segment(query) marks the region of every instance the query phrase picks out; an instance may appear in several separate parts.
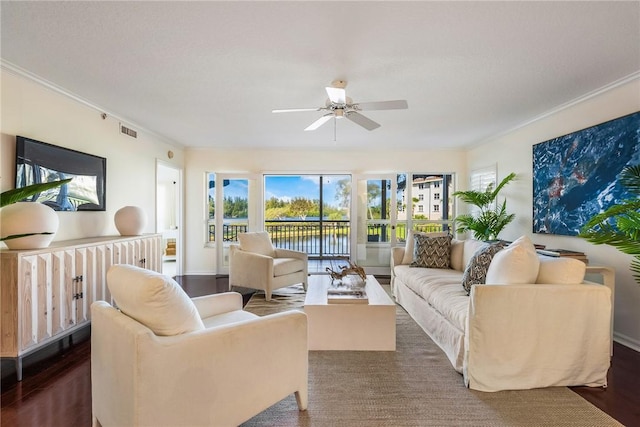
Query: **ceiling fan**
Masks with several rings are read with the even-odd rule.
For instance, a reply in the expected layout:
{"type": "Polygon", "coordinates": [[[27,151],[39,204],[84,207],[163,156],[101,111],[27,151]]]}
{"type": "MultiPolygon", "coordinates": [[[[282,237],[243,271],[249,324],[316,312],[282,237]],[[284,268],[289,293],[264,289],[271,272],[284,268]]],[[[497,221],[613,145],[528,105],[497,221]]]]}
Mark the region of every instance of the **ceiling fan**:
{"type": "Polygon", "coordinates": [[[312,131],[317,129],[332,118],[338,119],[342,118],[346,118],[370,131],[380,127],[378,123],[361,114],[359,111],[403,109],[407,109],[408,105],[406,100],[381,101],[375,102],[354,103],[351,98],[347,97],[345,89],[347,82],[343,80],[337,80],[332,82],[332,86],[325,88],[329,98],[326,101],[325,106],[316,108],[280,109],[272,110],[273,113],[301,112],[310,111],[325,111],[326,113],[306,128],[305,131],[312,131]]]}

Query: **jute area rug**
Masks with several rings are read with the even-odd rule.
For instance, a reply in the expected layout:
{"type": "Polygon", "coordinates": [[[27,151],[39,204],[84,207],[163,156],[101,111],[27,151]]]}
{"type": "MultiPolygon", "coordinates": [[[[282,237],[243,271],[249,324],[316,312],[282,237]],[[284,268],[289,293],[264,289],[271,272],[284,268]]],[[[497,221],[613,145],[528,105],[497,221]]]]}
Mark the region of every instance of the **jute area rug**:
{"type": "MultiPolygon", "coordinates": [[[[442,351],[410,317],[401,307],[397,305],[397,352],[341,351],[309,351],[309,403],[307,411],[299,412],[293,394],[246,422],[242,426],[394,426],[598,426],[621,426],[616,421],[567,388],[559,387],[521,391],[510,391],[487,393],[470,390],[464,386],[462,376],[455,371],[442,351]]],[[[303,309],[304,291],[299,287],[290,287],[277,292],[270,302],[266,302],[263,293],[254,294],[245,309],[261,316],[290,309],[303,309]]]]}

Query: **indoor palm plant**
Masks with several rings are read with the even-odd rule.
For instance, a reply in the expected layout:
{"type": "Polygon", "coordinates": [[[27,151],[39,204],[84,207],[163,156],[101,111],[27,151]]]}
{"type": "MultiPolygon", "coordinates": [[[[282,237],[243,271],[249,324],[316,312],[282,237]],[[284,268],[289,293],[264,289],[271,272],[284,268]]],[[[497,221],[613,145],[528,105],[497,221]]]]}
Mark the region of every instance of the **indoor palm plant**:
{"type": "Polygon", "coordinates": [[[622,185],[627,188],[633,197],[610,207],[603,212],[592,217],[581,229],[580,236],[595,244],[610,244],[624,253],[632,255],[631,268],[635,279],[640,285],[640,164],[626,167],[622,170],[619,178],[622,185]]]}
{"type": "Polygon", "coordinates": [[[495,240],[504,227],[514,219],[515,214],[508,214],[506,210],[506,200],[501,204],[495,203],[498,195],[502,188],[516,177],[516,173],[510,173],[494,188],[493,183],[489,184],[484,191],[475,190],[461,191],[454,192],[453,195],[457,197],[464,202],[472,205],[478,208],[480,212],[460,215],[455,218],[458,232],[464,232],[469,231],[473,233],[473,237],[478,240],[495,240]]]}
{"type": "MultiPolygon", "coordinates": [[[[23,187],[5,191],[0,194],[0,208],[18,203],[27,198],[47,190],[61,186],[71,181],[71,179],[35,184],[23,187]]],[[[2,209],[2,234],[0,241],[8,241],[36,235],[50,235],[55,234],[55,231],[45,231],[22,232],[14,234],[5,235],[6,229],[14,229],[6,223],[8,215],[5,209],[2,209]]],[[[23,222],[29,221],[26,217],[20,218],[20,215],[12,215],[23,222]]],[[[39,208],[44,207],[53,211],[52,209],[40,204],[39,208]]],[[[16,246],[15,249],[20,249],[25,248],[16,246]]],[[[29,204],[35,202],[23,202],[29,204]]]]}

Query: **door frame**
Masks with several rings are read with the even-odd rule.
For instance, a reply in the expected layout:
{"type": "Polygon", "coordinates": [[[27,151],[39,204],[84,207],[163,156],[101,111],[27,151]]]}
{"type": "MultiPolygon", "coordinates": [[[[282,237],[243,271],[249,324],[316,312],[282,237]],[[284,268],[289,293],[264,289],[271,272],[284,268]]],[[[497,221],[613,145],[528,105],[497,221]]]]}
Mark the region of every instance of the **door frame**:
{"type": "MultiPolygon", "coordinates": [[[[358,240],[359,215],[364,214],[358,210],[358,191],[357,187],[360,181],[381,180],[387,180],[391,182],[390,197],[390,206],[388,222],[391,231],[390,235],[391,237],[384,247],[388,246],[390,253],[397,244],[396,230],[397,222],[397,209],[393,208],[397,205],[397,177],[398,173],[361,173],[352,175],[351,208],[351,256],[352,262],[358,264],[358,260],[362,253],[362,247],[359,245],[366,245],[370,242],[359,243],[358,240]]],[[[389,258],[389,264],[382,266],[363,266],[368,274],[390,275],[390,256],[389,258]]],[[[365,220],[366,222],[366,212],[364,212],[365,220]]],[[[377,244],[382,247],[379,241],[377,244]]]]}
{"type": "MultiPolygon", "coordinates": [[[[260,231],[259,225],[263,223],[263,210],[261,209],[263,197],[263,187],[260,180],[262,174],[252,173],[234,173],[210,172],[215,174],[215,181],[224,183],[224,180],[238,180],[245,179],[249,182],[248,195],[248,226],[247,231],[260,231]]],[[[216,262],[216,274],[229,274],[228,253],[228,246],[234,242],[225,243],[223,238],[224,234],[224,186],[216,185],[215,196],[215,211],[214,215],[215,233],[214,243],[216,262]]]]}
{"type": "Polygon", "coordinates": [[[184,207],[183,182],[183,169],[173,164],[156,158],[156,186],[155,203],[156,207],[155,224],[155,231],[162,234],[164,230],[159,230],[158,217],[158,211],[161,207],[159,204],[159,189],[161,174],[161,168],[169,169],[175,182],[175,187],[176,191],[174,204],[176,233],[175,232],[176,244],[176,276],[182,275],[183,267],[184,241],[183,207],[184,207]]]}

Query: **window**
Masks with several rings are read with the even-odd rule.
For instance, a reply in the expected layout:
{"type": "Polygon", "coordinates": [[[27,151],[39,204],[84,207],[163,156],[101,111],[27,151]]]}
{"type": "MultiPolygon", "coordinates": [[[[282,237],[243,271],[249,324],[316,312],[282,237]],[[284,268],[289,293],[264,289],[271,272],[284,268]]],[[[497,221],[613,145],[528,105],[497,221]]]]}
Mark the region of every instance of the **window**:
{"type": "MultiPolygon", "coordinates": [[[[484,191],[489,184],[495,185],[497,176],[496,165],[491,166],[475,170],[472,171],[470,175],[470,189],[476,191],[484,191]]],[[[474,206],[472,209],[476,209],[474,206]]]]}
{"type": "Polygon", "coordinates": [[[228,179],[218,180],[215,173],[206,173],[206,179],[207,201],[206,242],[210,244],[215,243],[216,217],[216,187],[222,186],[217,190],[222,192],[222,209],[217,212],[222,215],[223,221],[223,240],[226,242],[232,242],[237,240],[237,233],[248,231],[248,219],[249,181],[246,179],[228,179]]]}
{"type": "MultiPolygon", "coordinates": [[[[270,235],[275,247],[306,252],[311,257],[349,256],[350,252],[349,242],[350,224],[349,216],[351,201],[351,175],[280,175],[264,175],[264,228],[270,235]]],[[[370,183],[367,188],[368,214],[379,217],[381,212],[380,183],[370,183]]]]}
{"type": "Polygon", "coordinates": [[[397,198],[399,206],[397,212],[397,236],[401,243],[406,236],[407,230],[413,230],[429,232],[450,230],[454,198],[449,196],[453,193],[453,175],[438,173],[406,173],[398,176],[398,193],[397,198]],[[435,204],[439,205],[437,209],[431,209],[435,204]],[[437,188],[436,192],[431,192],[433,188],[437,188]]]}
{"type": "Polygon", "coordinates": [[[435,204],[434,206],[433,204],[433,212],[439,212],[440,210],[440,206],[439,204],[435,204]]]}
{"type": "Polygon", "coordinates": [[[481,191],[485,190],[488,185],[491,184],[495,185],[496,181],[496,166],[494,165],[492,166],[483,168],[472,171],[470,175],[470,189],[473,190],[481,191]]]}

